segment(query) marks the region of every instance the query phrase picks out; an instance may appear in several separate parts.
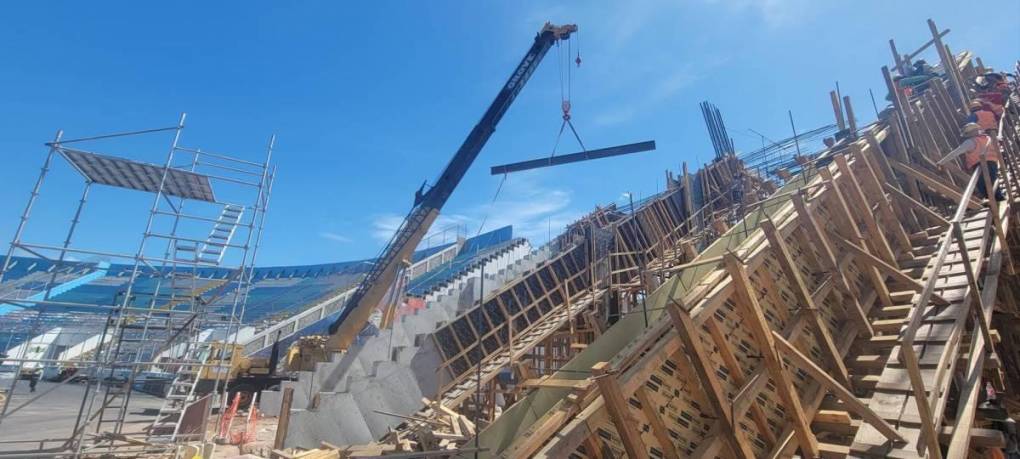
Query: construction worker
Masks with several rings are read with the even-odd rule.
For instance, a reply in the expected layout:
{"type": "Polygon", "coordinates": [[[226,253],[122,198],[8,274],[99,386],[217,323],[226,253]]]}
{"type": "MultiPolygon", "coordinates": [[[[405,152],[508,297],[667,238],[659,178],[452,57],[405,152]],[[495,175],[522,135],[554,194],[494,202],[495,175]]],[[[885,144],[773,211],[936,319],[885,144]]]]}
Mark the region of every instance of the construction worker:
{"type": "MultiPolygon", "coordinates": [[[[983,178],[979,179],[975,193],[980,199],[989,199],[988,189],[994,188],[998,170],[998,163],[1000,159],[998,148],[992,141],[991,137],[984,133],[979,125],[975,123],[968,123],[962,128],[961,136],[965,139],[957,148],[950,152],[937,162],[938,166],[945,164],[959,156],[964,155],[964,168],[970,174],[980,166],[981,161],[985,161],[987,165],[991,183],[986,184],[983,178]]],[[[996,201],[1002,201],[1006,199],[1000,189],[996,189],[995,194],[996,201]]]]}
{"type": "Polygon", "coordinates": [[[971,113],[967,119],[968,123],[977,123],[981,129],[990,134],[995,132],[998,126],[997,116],[991,111],[986,109],[985,103],[980,99],[975,99],[970,102],[969,107],[971,113]]]}

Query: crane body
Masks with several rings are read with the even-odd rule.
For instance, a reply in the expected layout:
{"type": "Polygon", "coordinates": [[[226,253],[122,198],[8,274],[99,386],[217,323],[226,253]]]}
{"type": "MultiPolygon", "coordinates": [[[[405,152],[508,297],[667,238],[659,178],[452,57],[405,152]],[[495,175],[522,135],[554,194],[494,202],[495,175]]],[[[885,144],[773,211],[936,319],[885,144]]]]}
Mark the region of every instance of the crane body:
{"type": "Polygon", "coordinates": [[[536,36],[533,44],[483,115],[451,159],[433,186],[426,190],[424,184],[416,194],[412,209],[394,234],[369,272],[362,280],[336,320],[330,325],[327,346],[331,351],[342,351],[347,349],[364,326],[402,268],[409,263],[415,249],[424,237],[438,216],[441,210],[495,130],[497,125],[548,51],[557,41],[569,39],[570,35],[577,31],[577,26],[572,24],[557,26],[546,23],[536,36]]]}

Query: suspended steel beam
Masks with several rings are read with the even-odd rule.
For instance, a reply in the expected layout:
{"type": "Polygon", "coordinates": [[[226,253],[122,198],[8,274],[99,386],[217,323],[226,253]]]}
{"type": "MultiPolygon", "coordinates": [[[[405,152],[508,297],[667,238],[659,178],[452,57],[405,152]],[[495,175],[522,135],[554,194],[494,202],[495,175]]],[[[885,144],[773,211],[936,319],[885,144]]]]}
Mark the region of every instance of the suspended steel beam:
{"type": "Polygon", "coordinates": [[[655,150],[655,140],[636,143],[574,153],[501,165],[491,167],[491,174],[496,175],[558,165],[636,153],[655,150]]]}

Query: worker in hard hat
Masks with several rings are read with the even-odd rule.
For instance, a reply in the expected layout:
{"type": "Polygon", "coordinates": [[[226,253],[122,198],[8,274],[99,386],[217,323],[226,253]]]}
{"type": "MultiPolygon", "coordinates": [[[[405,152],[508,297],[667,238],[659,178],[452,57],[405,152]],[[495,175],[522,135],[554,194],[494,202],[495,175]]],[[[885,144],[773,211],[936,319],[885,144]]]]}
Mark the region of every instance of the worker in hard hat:
{"type": "MultiPolygon", "coordinates": [[[[965,140],[955,149],[947,154],[936,163],[941,166],[962,155],[964,156],[964,168],[969,173],[973,173],[983,160],[987,165],[991,183],[986,184],[983,177],[978,180],[975,195],[981,199],[989,199],[988,190],[994,188],[1000,160],[1000,156],[997,145],[993,143],[991,137],[984,133],[978,123],[968,123],[962,128],[961,135],[965,140]]],[[[995,201],[1001,201],[1006,200],[1001,189],[995,189],[995,201]]]]}
{"type": "Polygon", "coordinates": [[[974,99],[969,104],[969,108],[971,113],[967,119],[967,123],[974,123],[987,133],[994,133],[998,126],[997,115],[987,108],[985,103],[980,99],[974,99]]]}

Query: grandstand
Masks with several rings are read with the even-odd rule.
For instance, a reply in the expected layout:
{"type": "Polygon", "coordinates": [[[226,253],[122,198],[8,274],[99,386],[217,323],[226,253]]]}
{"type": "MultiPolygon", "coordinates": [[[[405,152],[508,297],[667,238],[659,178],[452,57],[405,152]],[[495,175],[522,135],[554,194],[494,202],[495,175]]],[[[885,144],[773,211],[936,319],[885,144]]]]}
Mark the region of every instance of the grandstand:
{"type": "MultiPolygon", "coordinates": [[[[27,341],[33,359],[73,359],[95,348],[108,316],[93,307],[86,308],[75,304],[113,307],[121,299],[133,266],[100,262],[64,262],[58,270],[54,263],[43,259],[14,256],[10,270],[0,288],[0,355],[16,356],[27,341]],[[55,285],[45,307],[29,301],[42,299],[47,284],[55,285]]],[[[244,328],[239,334],[241,342],[253,342],[252,338],[278,331],[291,318],[296,317],[352,288],[372,265],[372,259],[312,265],[263,267],[255,268],[243,318],[244,328]]],[[[417,295],[437,288],[492,254],[521,241],[512,237],[512,227],[506,226],[474,237],[423,248],[414,254],[413,265],[408,271],[410,289],[417,295]]],[[[212,314],[229,314],[234,301],[236,282],[228,268],[203,268],[198,270],[199,290],[212,291],[216,289],[226,292],[215,297],[209,308],[212,314]]],[[[152,296],[159,273],[150,270],[137,282],[131,303],[137,306],[166,300],[152,296]]],[[[298,337],[306,327],[293,327],[289,335],[298,337]]],[[[342,301],[334,301],[334,312],[342,305],[342,301]]]]}

